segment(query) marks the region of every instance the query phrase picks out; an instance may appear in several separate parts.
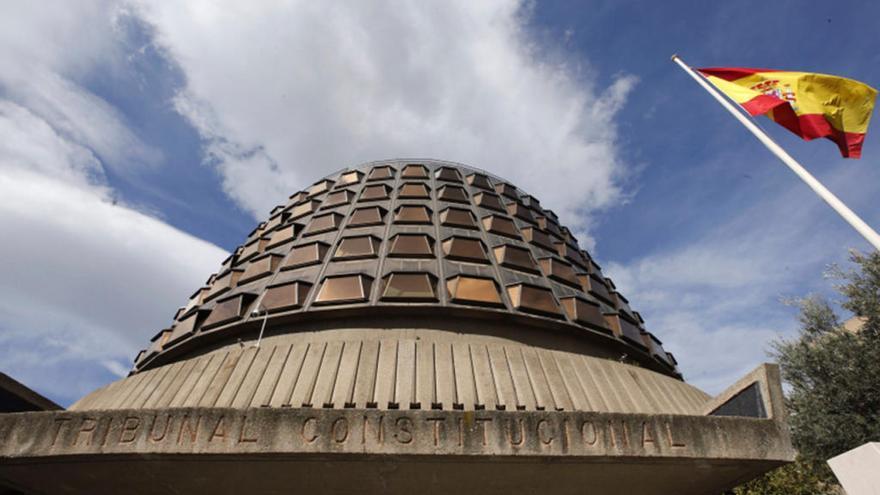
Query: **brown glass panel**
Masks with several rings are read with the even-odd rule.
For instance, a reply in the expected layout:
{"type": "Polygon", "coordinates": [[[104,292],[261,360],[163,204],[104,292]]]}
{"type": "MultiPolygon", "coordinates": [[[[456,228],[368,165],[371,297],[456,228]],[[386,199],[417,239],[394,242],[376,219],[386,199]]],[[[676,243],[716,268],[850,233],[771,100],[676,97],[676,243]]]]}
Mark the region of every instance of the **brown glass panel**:
{"type": "Polygon", "coordinates": [[[303,305],[311,285],[305,282],[298,281],[276,285],[268,287],[258,307],[270,312],[299,308],[303,305]]]}
{"type": "Polygon", "coordinates": [[[189,301],[181,314],[198,305],[202,303],[210,289],[210,287],[202,287],[195,291],[190,297],[189,301]]]}
{"type": "Polygon", "coordinates": [[[487,176],[483,174],[474,173],[467,176],[467,182],[472,186],[488,190],[494,190],[487,176]]]}
{"type": "Polygon", "coordinates": [[[171,329],[171,333],[167,337],[167,341],[162,345],[163,349],[180,341],[194,334],[198,331],[207,312],[208,311],[198,311],[194,312],[179,322],[171,329]]]}
{"type": "Polygon", "coordinates": [[[262,252],[269,240],[268,238],[260,238],[252,241],[245,245],[242,250],[238,258],[238,262],[245,260],[254,256],[262,252]]]}
{"type": "Polygon", "coordinates": [[[642,332],[643,341],[650,351],[654,358],[660,361],[667,366],[673,366],[672,362],[668,359],[667,353],[663,350],[662,343],[656,336],[649,332],[642,332]]]}
{"type": "Polygon", "coordinates": [[[430,193],[428,187],[423,183],[405,183],[400,189],[398,196],[399,198],[422,199],[430,198],[430,193]]]}
{"type": "Polygon", "coordinates": [[[349,204],[354,196],[354,193],[349,190],[345,189],[343,190],[335,191],[327,196],[322,206],[324,209],[336,207],[349,204]]]}
{"type": "Polygon", "coordinates": [[[457,186],[445,185],[440,188],[438,195],[438,199],[453,202],[469,203],[468,197],[464,189],[464,188],[457,186]]]}
{"type": "Polygon", "coordinates": [[[360,227],[374,225],[379,225],[384,223],[385,210],[376,206],[371,207],[364,207],[355,209],[350,218],[348,224],[349,227],[360,227]]]}
{"type": "Polygon", "coordinates": [[[546,288],[539,287],[526,284],[518,284],[506,287],[508,294],[515,309],[521,311],[555,316],[560,314],[559,308],[553,296],[552,291],[546,288]]]}
{"type": "Polygon", "coordinates": [[[384,184],[367,185],[361,194],[360,201],[384,200],[389,198],[390,188],[384,184]]]}
{"type": "Polygon", "coordinates": [[[611,333],[606,321],[601,312],[600,304],[577,297],[564,297],[560,300],[564,309],[570,320],[580,324],[611,333]]]}
{"type": "Polygon", "coordinates": [[[306,199],[307,197],[307,192],[303,191],[299,191],[299,192],[292,194],[289,198],[288,204],[296,204],[306,199]]]}
{"type": "Polygon", "coordinates": [[[380,240],[373,236],[360,236],[343,238],[338,245],[334,255],[334,259],[338,260],[374,257],[378,256],[378,251],[380,240]]]}
{"type": "Polygon", "coordinates": [[[613,298],[608,289],[607,286],[602,278],[594,275],[580,277],[582,284],[582,289],[586,291],[610,305],[614,306],[613,298]]]}
{"type": "Polygon", "coordinates": [[[453,168],[447,167],[441,167],[436,171],[435,176],[436,180],[450,181],[461,182],[461,178],[459,172],[453,168]]]}
{"type": "Polygon", "coordinates": [[[627,313],[629,315],[634,319],[638,319],[635,313],[631,308],[627,299],[621,294],[617,291],[615,289],[612,293],[612,295],[616,304],[616,308],[623,312],[627,313]]]}
{"type": "Polygon", "coordinates": [[[270,255],[257,258],[252,261],[248,264],[239,281],[239,285],[273,274],[280,263],[280,262],[283,257],[281,255],[271,254],[270,255]]]}
{"type": "Polygon", "coordinates": [[[538,226],[549,233],[561,238],[563,237],[562,233],[557,224],[545,216],[537,216],[536,219],[538,226]]]}
{"type": "Polygon", "coordinates": [[[505,217],[501,217],[496,215],[490,215],[482,219],[483,226],[485,230],[494,234],[510,237],[516,239],[520,239],[520,236],[513,221],[505,217]]]}
{"type": "Polygon", "coordinates": [[[455,236],[443,241],[442,245],[443,251],[447,259],[480,263],[488,263],[489,261],[482,243],[479,239],[455,236]]]}
{"type": "Polygon", "coordinates": [[[431,211],[427,207],[419,205],[403,205],[398,208],[394,220],[395,223],[404,224],[431,224],[431,211]]]}
{"type": "Polygon", "coordinates": [[[409,178],[413,178],[424,179],[428,178],[428,173],[427,168],[422,165],[416,164],[409,164],[404,167],[401,177],[405,179],[409,178]]]}
{"type": "Polygon", "coordinates": [[[506,183],[500,183],[495,185],[496,192],[503,195],[513,199],[517,199],[518,197],[517,191],[515,187],[510,184],[506,183]]]}
{"type": "Polygon", "coordinates": [[[367,179],[368,181],[383,180],[393,179],[395,170],[389,166],[380,166],[372,168],[367,179]]]}
{"type": "Polygon", "coordinates": [[[207,328],[231,322],[240,319],[247,308],[242,308],[245,294],[239,294],[235,296],[219,302],[213,309],[202,325],[202,328],[207,328]]]}
{"type": "Polygon", "coordinates": [[[297,219],[315,212],[321,204],[320,201],[314,200],[309,200],[302,203],[298,204],[294,206],[290,209],[290,214],[292,219],[297,219]]]}
{"type": "Polygon", "coordinates": [[[551,251],[555,252],[556,250],[550,238],[547,234],[536,227],[526,227],[522,229],[523,237],[531,243],[551,251]]]}
{"type": "Polygon", "coordinates": [[[517,270],[534,273],[538,272],[538,268],[533,259],[529,250],[515,246],[509,245],[503,245],[492,248],[497,261],[500,265],[517,270]]]}
{"type": "Polygon", "coordinates": [[[359,183],[364,173],[357,171],[351,171],[347,172],[340,176],[339,180],[336,186],[338,187],[343,186],[359,183]]]}
{"type": "Polygon", "coordinates": [[[620,335],[623,339],[637,347],[644,349],[648,349],[647,348],[642,337],[642,332],[635,323],[630,321],[623,315],[618,315],[617,319],[619,323],[620,335]]]}
{"type": "Polygon", "coordinates": [[[327,244],[320,242],[313,242],[313,243],[297,246],[292,249],[286,261],[282,267],[283,270],[297,268],[321,263],[329,247],[327,244]]]}
{"type": "Polygon", "coordinates": [[[161,352],[169,340],[172,333],[172,329],[165,329],[161,331],[151,339],[151,343],[145,353],[144,358],[153,356],[161,352]]]}
{"type": "Polygon", "coordinates": [[[310,187],[307,191],[307,196],[310,197],[318,195],[328,191],[334,182],[330,180],[323,180],[310,187]]]}
{"type": "Polygon", "coordinates": [[[563,239],[567,242],[571,243],[576,244],[576,241],[573,234],[571,232],[567,227],[562,226],[560,229],[563,239]]]}
{"type": "Polygon", "coordinates": [[[404,301],[435,301],[436,297],[433,277],[427,273],[402,273],[396,272],[390,274],[384,278],[384,287],[382,293],[381,300],[404,301]]]}
{"type": "Polygon", "coordinates": [[[391,246],[388,255],[394,257],[433,257],[433,241],[429,236],[422,234],[398,234],[392,240],[391,246]]]}
{"type": "Polygon", "coordinates": [[[329,277],[325,278],[314,304],[332,304],[358,302],[366,301],[368,299],[371,282],[370,278],[364,275],[358,274],[354,275],[349,275],[329,277]]]}
{"type": "Polygon", "coordinates": [[[576,287],[580,287],[580,282],[576,274],[573,269],[569,264],[553,258],[541,258],[539,262],[546,275],[552,279],[576,287]]]}
{"type": "Polygon", "coordinates": [[[313,235],[334,230],[336,230],[343,218],[339,213],[329,213],[327,214],[320,215],[313,217],[307,228],[306,228],[303,235],[313,235]]]}
{"type": "Polygon", "coordinates": [[[505,208],[499,196],[492,193],[485,192],[481,192],[474,195],[475,203],[479,206],[486,208],[504,212],[505,208]]]}
{"type": "Polygon", "coordinates": [[[274,229],[281,224],[290,216],[285,214],[274,214],[265,225],[265,231],[270,231],[274,229]]]}
{"type": "Polygon", "coordinates": [[[476,223],[473,214],[468,210],[450,207],[442,211],[440,215],[441,224],[445,226],[467,228],[476,228],[476,223]]]}
{"type": "Polygon", "coordinates": [[[229,271],[215,279],[211,285],[211,287],[205,296],[206,301],[214,298],[236,286],[243,271],[239,269],[235,269],[229,271]]]}
{"type": "Polygon", "coordinates": [[[503,306],[497,287],[494,281],[491,279],[460,275],[447,280],[447,290],[451,301],[456,303],[482,305],[495,306],[503,306]]]}
{"type": "Polygon", "coordinates": [[[269,241],[266,246],[266,249],[273,248],[280,245],[294,240],[302,228],[302,225],[294,223],[281,228],[272,233],[269,241]]]}
{"type": "Polygon", "coordinates": [[[540,201],[534,197],[530,195],[525,195],[520,198],[523,204],[529,208],[541,211],[540,201]]]}
{"type": "Polygon", "coordinates": [[[506,205],[507,210],[510,215],[514,216],[530,223],[536,223],[536,222],[529,209],[521,203],[514,202],[506,205]]]}
{"type": "Polygon", "coordinates": [[[247,239],[246,244],[252,241],[261,236],[264,232],[266,223],[264,222],[258,225],[254,230],[252,230],[247,239]]]}

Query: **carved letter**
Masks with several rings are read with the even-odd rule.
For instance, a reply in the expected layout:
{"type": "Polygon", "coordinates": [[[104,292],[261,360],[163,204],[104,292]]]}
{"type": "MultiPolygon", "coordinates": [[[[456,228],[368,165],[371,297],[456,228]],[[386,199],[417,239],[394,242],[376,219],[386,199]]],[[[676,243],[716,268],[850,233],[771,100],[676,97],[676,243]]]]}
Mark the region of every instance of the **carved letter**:
{"type": "Polygon", "coordinates": [[[140,418],[132,416],[128,416],[124,420],[121,431],[120,438],[118,443],[132,443],[136,438],[141,422],[140,418]]]}
{"type": "Polygon", "coordinates": [[[169,413],[166,417],[163,428],[160,435],[156,436],[156,425],[159,419],[158,413],[154,418],[153,422],[151,426],[150,433],[148,437],[149,440],[155,443],[160,442],[165,438],[171,422],[171,416],[169,413]]]}
{"type": "Polygon", "coordinates": [[[440,430],[440,426],[441,422],[445,422],[445,418],[441,417],[437,417],[433,418],[425,418],[429,421],[433,422],[433,433],[434,445],[437,446],[439,445],[440,435],[439,436],[440,430]]]}
{"type": "Polygon", "coordinates": [[[106,447],[106,443],[112,426],[113,418],[111,415],[108,419],[107,425],[102,438],[101,445],[106,447]]]}
{"type": "Polygon", "coordinates": [[[335,420],[332,424],[332,434],[333,440],[337,443],[345,443],[349,434],[349,424],[347,418],[341,417],[335,420]]]}
{"type": "Polygon", "coordinates": [[[61,417],[59,418],[55,418],[56,426],[57,426],[55,434],[53,438],[52,446],[56,445],[59,436],[62,428],[65,425],[72,419],[70,418],[61,417]]]}
{"type": "MultiPolygon", "coordinates": [[[[384,442],[384,418],[381,414],[378,418],[377,435],[376,441],[381,446],[384,442]]],[[[362,438],[362,444],[366,443],[369,420],[368,422],[368,416],[364,415],[363,429],[362,438]]]]}
{"type": "Polygon", "coordinates": [[[508,424],[509,427],[508,432],[509,441],[511,446],[519,446],[523,444],[525,439],[525,431],[523,421],[523,419],[521,418],[515,420],[511,418],[508,424]],[[519,425],[516,441],[514,437],[515,424],[519,425]]]}
{"type": "Polygon", "coordinates": [[[598,434],[596,430],[595,424],[591,421],[584,421],[581,425],[581,434],[585,444],[592,446],[595,445],[598,439],[598,434]],[[588,437],[587,433],[587,426],[589,426],[590,433],[588,437]]]}
{"type": "Polygon", "coordinates": [[[209,438],[209,442],[212,442],[216,439],[225,442],[226,436],[225,415],[221,415],[218,419],[215,425],[209,438]]]}
{"type": "Polygon", "coordinates": [[[651,428],[647,422],[642,422],[642,447],[646,448],[648,443],[652,444],[652,446],[656,447],[656,444],[653,433],[651,432],[651,428]]]}
{"type": "Polygon", "coordinates": [[[186,430],[189,434],[189,442],[195,444],[197,439],[202,415],[197,416],[194,426],[189,420],[190,418],[185,414],[181,419],[181,424],[177,440],[177,444],[180,445],[184,438],[184,433],[186,430]]]}
{"type": "Polygon", "coordinates": [[[308,444],[314,443],[320,435],[317,432],[317,418],[313,417],[309,417],[304,421],[302,426],[301,435],[304,441],[308,444]],[[313,431],[309,434],[305,433],[310,423],[314,423],[313,431]]]}
{"type": "Polygon", "coordinates": [[[79,442],[79,438],[84,434],[87,434],[87,445],[91,445],[94,432],[97,426],[97,420],[93,418],[87,417],[83,417],[80,429],[73,443],[75,445],[79,442]]]}
{"type": "Polygon", "coordinates": [[[475,418],[475,423],[479,425],[482,431],[482,445],[485,446],[488,444],[488,439],[487,437],[488,433],[485,425],[483,424],[486,422],[491,422],[493,418],[475,418]]]}
{"type": "Polygon", "coordinates": [[[464,433],[464,427],[463,418],[459,416],[458,421],[458,427],[459,432],[458,439],[458,446],[462,446],[463,445],[464,433]]]}
{"type": "Polygon", "coordinates": [[[681,443],[677,442],[673,439],[671,424],[667,421],[665,425],[666,434],[669,445],[674,448],[682,448],[686,446],[685,443],[681,443]]]}
{"type": "Polygon", "coordinates": [[[610,447],[616,447],[616,434],[613,423],[610,419],[607,423],[607,435],[610,443],[610,447]]]}
{"type": "Polygon", "coordinates": [[[242,417],[242,421],[238,443],[251,443],[259,441],[257,436],[248,436],[247,433],[248,419],[247,415],[242,417]]]}
{"type": "Polygon", "coordinates": [[[563,418],[561,430],[562,430],[562,445],[563,449],[569,449],[570,441],[567,418],[563,418]]]}
{"type": "Polygon", "coordinates": [[[545,445],[550,445],[553,441],[556,435],[551,435],[548,437],[545,436],[543,427],[549,423],[546,419],[540,419],[537,424],[536,428],[538,437],[541,442],[545,445]]]}
{"type": "Polygon", "coordinates": [[[413,424],[411,419],[407,417],[400,417],[394,422],[398,429],[394,436],[400,444],[410,444],[413,440],[412,428],[413,424]]]}

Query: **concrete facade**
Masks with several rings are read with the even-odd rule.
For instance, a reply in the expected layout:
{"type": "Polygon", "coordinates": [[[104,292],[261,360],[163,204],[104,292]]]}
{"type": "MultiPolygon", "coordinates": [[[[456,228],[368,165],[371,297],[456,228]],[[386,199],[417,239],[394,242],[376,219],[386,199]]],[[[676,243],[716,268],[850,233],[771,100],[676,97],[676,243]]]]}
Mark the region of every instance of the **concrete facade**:
{"type": "Polygon", "coordinates": [[[880,495],[880,442],[870,442],[828,460],[828,463],[847,495],[880,495]]]}
{"type": "Polygon", "coordinates": [[[287,493],[294,489],[320,493],[487,492],[491,493],[716,494],[793,459],[777,367],[764,364],[714,398],[684,381],[673,357],[569,231],[533,197],[490,173],[448,162],[391,160],[338,171],[279,205],[174,316],[137,357],[130,375],[85,396],[65,411],[0,415],[0,486],[17,493],[287,493]]]}

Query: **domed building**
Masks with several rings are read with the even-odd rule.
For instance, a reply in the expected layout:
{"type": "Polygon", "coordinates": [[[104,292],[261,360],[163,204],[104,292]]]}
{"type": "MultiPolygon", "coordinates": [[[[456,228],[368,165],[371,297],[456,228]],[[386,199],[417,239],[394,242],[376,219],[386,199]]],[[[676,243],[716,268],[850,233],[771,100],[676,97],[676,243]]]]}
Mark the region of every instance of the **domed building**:
{"type": "Polygon", "coordinates": [[[0,414],[0,482],[22,493],[286,493],[294,489],[318,492],[532,492],[623,494],[716,494],[793,459],[777,368],[764,364],[715,398],[684,381],[671,354],[555,214],[517,186],[473,167],[433,160],[387,160],[335,172],[276,207],[136,357],[131,375],[88,394],[65,411],[0,414]]]}

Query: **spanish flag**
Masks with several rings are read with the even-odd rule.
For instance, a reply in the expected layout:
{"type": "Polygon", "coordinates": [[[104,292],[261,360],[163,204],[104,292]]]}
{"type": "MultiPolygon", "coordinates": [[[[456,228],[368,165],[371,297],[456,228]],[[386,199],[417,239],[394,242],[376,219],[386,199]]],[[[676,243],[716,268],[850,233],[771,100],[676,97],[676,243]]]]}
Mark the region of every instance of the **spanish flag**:
{"type": "Polygon", "coordinates": [[[837,143],[844,158],[859,158],[878,90],[858,81],[824,74],[747,68],[704,68],[697,70],[715,86],[740,105],[752,116],[765,115],[805,140],[823,137],[837,143]]]}

